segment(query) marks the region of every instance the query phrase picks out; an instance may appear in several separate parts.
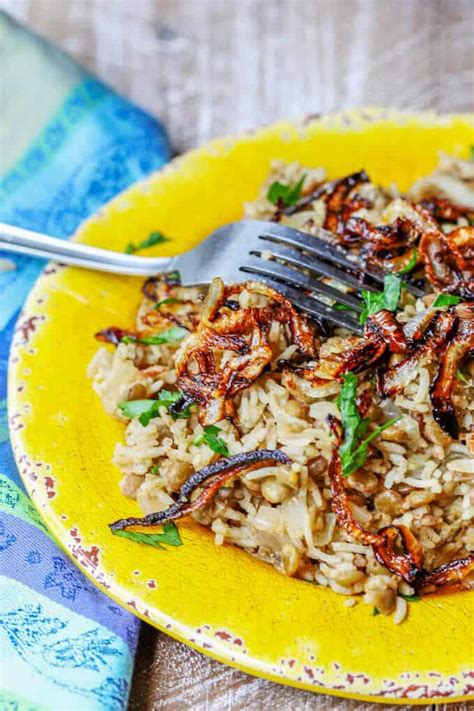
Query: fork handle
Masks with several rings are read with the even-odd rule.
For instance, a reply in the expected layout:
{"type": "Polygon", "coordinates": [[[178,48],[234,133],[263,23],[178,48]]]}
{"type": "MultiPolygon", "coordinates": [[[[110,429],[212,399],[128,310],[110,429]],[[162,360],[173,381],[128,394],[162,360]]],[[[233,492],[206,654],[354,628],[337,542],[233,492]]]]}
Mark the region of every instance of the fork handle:
{"type": "Polygon", "coordinates": [[[151,258],[124,254],[58,238],[6,224],[0,222],[0,249],[4,251],[48,259],[53,259],[62,263],[96,270],[121,274],[138,275],[154,274],[171,270],[171,258],[151,258]]]}

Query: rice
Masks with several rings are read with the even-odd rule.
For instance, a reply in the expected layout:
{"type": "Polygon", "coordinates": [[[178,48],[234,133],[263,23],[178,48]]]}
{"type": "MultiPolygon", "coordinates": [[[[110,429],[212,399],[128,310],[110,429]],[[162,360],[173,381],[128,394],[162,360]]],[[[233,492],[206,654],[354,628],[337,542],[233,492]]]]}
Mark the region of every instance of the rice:
{"type": "MultiPolygon", "coordinates": [[[[288,342],[285,324],[274,323],[270,335],[273,354],[272,368],[234,398],[235,421],[219,420],[220,436],[231,455],[263,448],[283,450],[292,460],[292,465],[269,466],[244,474],[217,492],[212,502],[192,516],[213,531],[216,544],[232,543],[284,573],[318,584],[350,597],[344,605],[353,606],[358,595],[383,614],[392,614],[396,625],[404,620],[409,606],[401,594],[413,594],[412,587],[378,563],[370,546],[358,544],[338,525],[331,507],[331,493],[327,469],[333,449],[326,416],[340,414],[336,402],[341,387],[337,381],[302,391],[286,384],[274,363],[296,357],[296,347],[288,342]]],[[[401,418],[373,442],[373,452],[363,467],[347,478],[353,514],[361,524],[373,530],[392,525],[406,524],[424,547],[427,570],[474,552],[474,461],[468,449],[467,435],[473,423],[474,395],[473,382],[456,384],[454,400],[462,420],[463,434],[457,443],[444,434],[432,417],[429,389],[436,364],[421,362],[411,372],[400,394],[379,404],[372,421],[377,425],[385,421],[393,409],[401,418]]],[[[204,431],[194,410],[188,419],[175,419],[164,409],[144,427],[136,418],[127,422],[124,443],[117,443],[113,460],[123,475],[121,487],[124,494],[136,500],[144,513],[163,510],[173,502],[172,496],[192,473],[215,461],[216,453],[204,443],[196,444],[204,431]]],[[[102,347],[94,356],[88,372],[107,412],[126,421],[117,405],[123,401],[153,397],[176,384],[176,362],[185,343],[148,346],[121,343],[112,351],[102,347]]],[[[302,175],[301,166],[277,163],[258,201],[245,207],[247,216],[269,218],[276,208],[265,198],[267,186],[277,178],[288,183],[302,175]]],[[[425,312],[431,297],[416,301],[409,294],[398,317],[402,324],[425,312]]],[[[343,333],[338,331],[322,345],[327,349],[339,347],[343,333]]],[[[143,328],[143,318],[150,306],[145,299],[138,313],[138,328],[143,328]]],[[[369,373],[358,376],[359,387],[372,388],[369,373]]],[[[307,180],[321,181],[322,170],[307,171],[307,180]]],[[[243,307],[251,297],[244,292],[239,298],[243,307]]],[[[322,213],[322,206],[315,205],[315,215],[322,213]]],[[[189,294],[199,310],[199,300],[189,294]]],[[[472,363],[465,368],[472,374],[472,363]]],[[[181,297],[186,290],[178,287],[181,297]]]]}

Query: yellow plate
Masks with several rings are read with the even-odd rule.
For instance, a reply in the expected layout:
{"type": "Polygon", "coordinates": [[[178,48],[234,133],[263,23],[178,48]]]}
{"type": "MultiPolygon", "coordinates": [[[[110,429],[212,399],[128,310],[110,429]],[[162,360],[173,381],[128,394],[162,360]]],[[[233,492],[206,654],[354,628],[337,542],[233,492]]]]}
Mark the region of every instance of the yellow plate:
{"type": "MultiPolygon", "coordinates": [[[[314,585],[281,576],[270,567],[229,546],[216,547],[209,531],[189,523],[180,523],[184,546],[163,551],[112,536],[106,524],[120,517],[138,514],[138,506],[121,495],[118,485],[120,473],[111,463],[115,443],[124,439],[124,426],[106,415],[86,376],[86,366],[98,346],[92,334],[108,325],[132,326],[140,295],[141,280],[49,266],[34,288],[23,313],[11,357],[10,401],[13,441],[18,465],[29,492],[50,529],[84,572],[116,601],[169,634],[226,663],[260,676],[307,689],[369,700],[421,703],[468,698],[474,688],[473,595],[441,596],[410,605],[408,621],[398,626],[384,616],[372,617],[372,609],[361,602],[354,608],[345,608],[343,597],[314,585]]],[[[125,191],[79,229],[77,240],[119,250],[159,229],[174,240],[148,251],[158,256],[187,250],[217,226],[241,217],[243,202],[255,198],[273,158],[296,159],[309,166],[325,166],[332,178],[365,167],[374,181],[407,188],[413,180],[435,168],[438,149],[465,158],[474,139],[472,116],[401,115],[383,110],[364,110],[323,117],[305,124],[281,123],[240,138],[217,140],[182,157],[157,174],[125,191]]]]}

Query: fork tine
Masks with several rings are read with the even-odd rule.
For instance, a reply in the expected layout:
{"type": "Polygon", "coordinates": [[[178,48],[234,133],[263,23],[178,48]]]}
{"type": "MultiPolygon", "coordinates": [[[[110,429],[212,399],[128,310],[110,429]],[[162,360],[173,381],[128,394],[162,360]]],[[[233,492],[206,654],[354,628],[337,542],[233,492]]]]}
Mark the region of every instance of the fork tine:
{"type": "MultiPolygon", "coordinates": [[[[296,267],[306,269],[320,276],[328,277],[337,281],[344,285],[354,288],[360,291],[361,287],[361,283],[354,275],[316,258],[308,255],[296,249],[288,248],[279,243],[272,243],[271,248],[272,256],[282,260],[296,267]]],[[[373,287],[368,287],[371,292],[380,293],[380,290],[373,287]]]]}
{"type": "Polygon", "coordinates": [[[333,300],[343,303],[353,309],[358,311],[362,311],[362,307],[361,302],[354,297],[318,280],[311,276],[285,265],[283,265],[275,261],[266,260],[256,255],[252,255],[241,268],[242,271],[270,277],[297,287],[310,290],[333,300]]]}
{"type": "Polygon", "coordinates": [[[321,318],[331,322],[338,326],[345,328],[359,335],[363,335],[363,327],[352,317],[348,313],[336,311],[336,310],[313,297],[305,295],[296,289],[276,281],[268,276],[259,276],[259,279],[271,287],[276,289],[286,297],[291,300],[295,307],[305,312],[310,316],[320,319],[321,318]]]}
{"type": "MultiPolygon", "coordinates": [[[[383,283],[385,273],[381,270],[374,267],[368,267],[364,265],[362,269],[357,261],[349,259],[346,251],[337,245],[331,244],[335,236],[330,232],[322,228],[315,228],[321,238],[281,224],[275,223],[270,224],[262,221],[253,221],[261,228],[260,239],[264,241],[281,242],[304,250],[313,255],[332,262],[354,273],[360,277],[359,288],[374,290],[371,286],[364,283],[364,277],[368,276],[377,283],[383,283]]],[[[407,290],[418,297],[424,296],[426,292],[416,286],[404,274],[404,282],[407,290]]]]}
{"type": "MultiPolygon", "coordinates": [[[[357,262],[350,259],[347,255],[347,251],[334,244],[334,235],[330,232],[322,228],[316,228],[319,236],[307,233],[288,226],[275,223],[260,222],[260,239],[272,241],[280,241],[292,246],[297,247],[323,259],[329,259],[333,262],[360,275],[362,277],[366,274],[370,276],[377,282],[383,282],[383,272],[380,270],[372,269],[361,271],[360,267],[357,262]]],[[[359,285],[360,288],[362,280],[359,285]]]]}

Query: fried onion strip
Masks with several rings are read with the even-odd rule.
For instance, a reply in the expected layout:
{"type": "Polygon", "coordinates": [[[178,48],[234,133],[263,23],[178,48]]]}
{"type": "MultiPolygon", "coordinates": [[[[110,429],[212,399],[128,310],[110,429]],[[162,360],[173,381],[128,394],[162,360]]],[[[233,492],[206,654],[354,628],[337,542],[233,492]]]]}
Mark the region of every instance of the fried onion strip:
{"type": "Polygon", "coordinates": [[[217,491],[226,483],[239,474],[278,464],[286,465],[291,463],[290,458],[280,450],[272,450],[265,449],[237,454],[227,458],[220,459],[216,462],[192,474],[181,487],[178,493],[176,501],[167,510],[151,513],[144,517],[121,519],[109,525],[112,530],[123,530],[133,526],[140,526],[149,527],[186,516],[202,507],[210,502],[217,491]],[[197,498],[191,501],[191,495],[206,482],[208,482],[203,491],[197,498]]]}
{"type": "Polygon", "coordinates": [[[377,534],[382,540],[373,545],[374,554],[379,562],[384,565],[392,572],[403,578],[406,582],[411,583],[415,581],[420,572],[423,562],[423,554],[422,547],[408,527],[403,525],[389,526],[381,529],[377,534]],[[403,545],[403,553],[397,553],[395,545],[400,538],[403,545]]]}
{"type": "Polygon", "coordinates": [[[338,449],[342,439],[342,430],[340,422],[331,415],[328,418],[330,428],[333,435],[336,439],[336,443],[328,469],[328,473],[332,497],[331,506],[339,525],[356,540],[365,545],[381,544],[381,538],[376,534],[370,532],[363,528],[360,523],[356,521],[350,507],[350,502],[344,484],[341,462],[338,449]]]}
{"type": "Polygon", "coordinates": [[[433,417],[443,430],[450,435],[453,439],[457,439],[459,435],[459,427],[452,399],[452,394],[457,381],[456,377],[458,368],[465,357],[474,351],[474,304],[458,307],[457,311],[465,314],[465,318],[460,319],[455,337],[448,344],[444,351],[440,365],[430,388],[430,397],[433,408],[433,417]]]}
{"type": "Polygon", "coordinates": [[[451,312],[438,312],[432,319],[423,335],[408,355],[395,365],[389,367],[383,371],[379,369],[376,374],[377,390],[382,397],[389,397],[400,391],[413,375],[420,361],[424,357],[432,359],[445,344],[455,322],[455,315],[451,312]]]}
{"type": "Polygon", "coordinates": [[[226,288],[220,279],[216,279],[211,283],[198,327],[177,362],[178,386],[182,392],[191,397],[201,405],[199,415],[201,424],[213,424],[232,412],[231,398],[252,384],[272,362],[274,355],[270,340],[270,329],[274,322],[283,324],[288,328],[291,343],[295,344],[302,356],[315,357],[314,335],[305,317],[297,312],[290,301],[278,292],[262,283],[248,282],[226,288]],[[234,300],[238,307],[228,308],[229,297],[239,294],[245,289],[251,294],[264,297],[269,300],[268,304],[242,307],[234,300]]]}
{"type": "Polygon", "coordinates": [[[467,587],[463,584],[466,578],[472,573],[474,573],[474,553],[464,558],[458,559],[437,568],[430,572],[426,571],[422,571],[415,583],[415,588],[418,592],[426,594],[443,591],[465,590],[467,587]]]}

